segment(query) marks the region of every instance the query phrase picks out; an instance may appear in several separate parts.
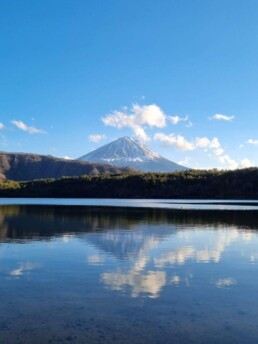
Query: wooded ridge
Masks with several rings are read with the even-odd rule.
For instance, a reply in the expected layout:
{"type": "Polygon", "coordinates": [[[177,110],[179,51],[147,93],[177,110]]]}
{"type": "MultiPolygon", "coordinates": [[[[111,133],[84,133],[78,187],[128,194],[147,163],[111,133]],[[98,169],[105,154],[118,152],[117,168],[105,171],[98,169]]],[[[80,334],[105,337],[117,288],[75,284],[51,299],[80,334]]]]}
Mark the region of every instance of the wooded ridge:
{"type": "Polygon", "coordinates": [[[7,180],[0,181],[0,197],[44,197],[87,198],[160,198],[215,199],[258,199],[258,167],[231,171],[207,170],[192,170],[170,173],[141,173],[103,174],[95,176],[86,175],[79,177],[63,177],[60,179],[43,179],[26,182],[11,181],[7,180]]]}
{"type": "Polygon", "coordinates": [[[63,176],[80,176],[85,174],[90,175],[96,175],[106,173],[117,174],[125,172],[133,172],[134,169],[127,167],[118,167],[100,163],[92,163],[85,161],[57,158],[52,156],[26,153],[12,153],[0,152],[0,179],[14,180],[19,181],[27,181],[42,178],[60,178],[63,176]]]}

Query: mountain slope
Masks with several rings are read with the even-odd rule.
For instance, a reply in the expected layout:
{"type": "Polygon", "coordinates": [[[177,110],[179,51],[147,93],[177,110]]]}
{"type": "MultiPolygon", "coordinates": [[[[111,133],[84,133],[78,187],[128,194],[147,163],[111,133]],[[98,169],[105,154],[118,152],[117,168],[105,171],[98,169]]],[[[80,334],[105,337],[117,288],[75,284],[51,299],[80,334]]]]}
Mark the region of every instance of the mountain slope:
{"type": "Polygon", "coordinates": [[[103,163],[107,163],[116,166],[129,166],[138,170],[145,172],[169,172],[187,170],[187,168],[177,164],[163,157],[158,153],[153,151],[148,147],[144,144],[133,138],[127,137],[122,137],[91,152],[77,159],[81,161],[86,161],[103,163]]]}
{"type": "Polygon", "coordinates": [[[83,161],[73,160],[68,160],[57,158],[50,156],[32,154],[22,153],[8,153],[0,152],[0,179],[6,179],[18,181],[22,181],[45,178],[60,178],[64,176],[80,176],[85,174],[90,175],[97,175],[103,173],[118,174],[124,172],[132,172],[132,169],[128,168],[119,168],[105,164],[91,163],[83,161]]]}

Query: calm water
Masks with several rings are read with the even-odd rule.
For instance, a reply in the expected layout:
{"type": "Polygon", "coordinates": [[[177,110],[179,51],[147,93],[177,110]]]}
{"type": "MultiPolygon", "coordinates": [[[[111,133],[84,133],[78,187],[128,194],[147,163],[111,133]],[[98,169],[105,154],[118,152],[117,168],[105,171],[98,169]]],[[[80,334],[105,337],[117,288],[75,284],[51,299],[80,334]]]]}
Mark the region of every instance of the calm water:
{"type": "Polygon", "coordinates": [[[248,210],[189,210],[62,206],[32,205],[1,205],[0,212],[0,344],[33,343],[222,343],[258,343],[258,212],[248,210]]]}
{"type": "Polygon", "coordinates": [[[54,205],[87,206],[101,206],[124,207],[150,208],[171,209],[184,209],[227,210],[258,210],[258,201],[246,200],[190,200],[152,199],[84,199],[40,198],[0,198],[0,204],[11,205],[31,204],[38,205],[54,205]]]}

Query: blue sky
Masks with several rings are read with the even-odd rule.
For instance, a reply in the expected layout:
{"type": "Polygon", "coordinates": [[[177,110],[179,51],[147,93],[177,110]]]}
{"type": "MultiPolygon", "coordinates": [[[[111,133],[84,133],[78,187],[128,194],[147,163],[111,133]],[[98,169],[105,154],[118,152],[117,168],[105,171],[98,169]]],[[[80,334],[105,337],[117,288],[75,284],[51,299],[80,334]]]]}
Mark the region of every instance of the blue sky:
{"type": "Polygon", "coordinates": [[[28,152],[76,158],[114,139],[124,135],[137,136],[147,142],[149,146],[173,161],[197,168],[233,168],[258,164],[258,101],[258,2],[254,0],[201,0],[123,0],[102,1],[98,0],[51,0],[38,1],[0,0],[0,42],[1,46],[0,65],[0,150],[28,152]]]}

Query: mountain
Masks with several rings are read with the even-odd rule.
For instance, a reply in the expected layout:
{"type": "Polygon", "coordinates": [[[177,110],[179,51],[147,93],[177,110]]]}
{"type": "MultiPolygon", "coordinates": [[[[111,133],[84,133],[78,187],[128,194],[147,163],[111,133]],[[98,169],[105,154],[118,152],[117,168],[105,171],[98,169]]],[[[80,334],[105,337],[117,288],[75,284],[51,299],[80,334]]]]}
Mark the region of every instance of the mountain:
{"type": "Polygon", "coordinates": [[[0,180],[6,179],[18,181],[24,181],[45,178],[60,178],[64,176],[80,176],[85,174],[90,175],[96,175],[104,173],[115,174],[119,174],[125,172],[136,172],[130,168],[119,168],[105,164],[95,163],[91,163],[84,161],[62,159],[49,156],[32,154],[22,153],[10,153],[0,152],[0,180]]]}
{"type": "Polygon", "coordinates": [[[107,163],[116,166],[129,166],[143,172],[171,172],[178,171],[187,170],[187,168],[183,166],[177,164],[163,157],[159,154],[150,149],[149,147],[134,138],[128,137],[122,137],[91,152],[77,159],[81,161],[86,161],[102,163],[107,163]]]}

